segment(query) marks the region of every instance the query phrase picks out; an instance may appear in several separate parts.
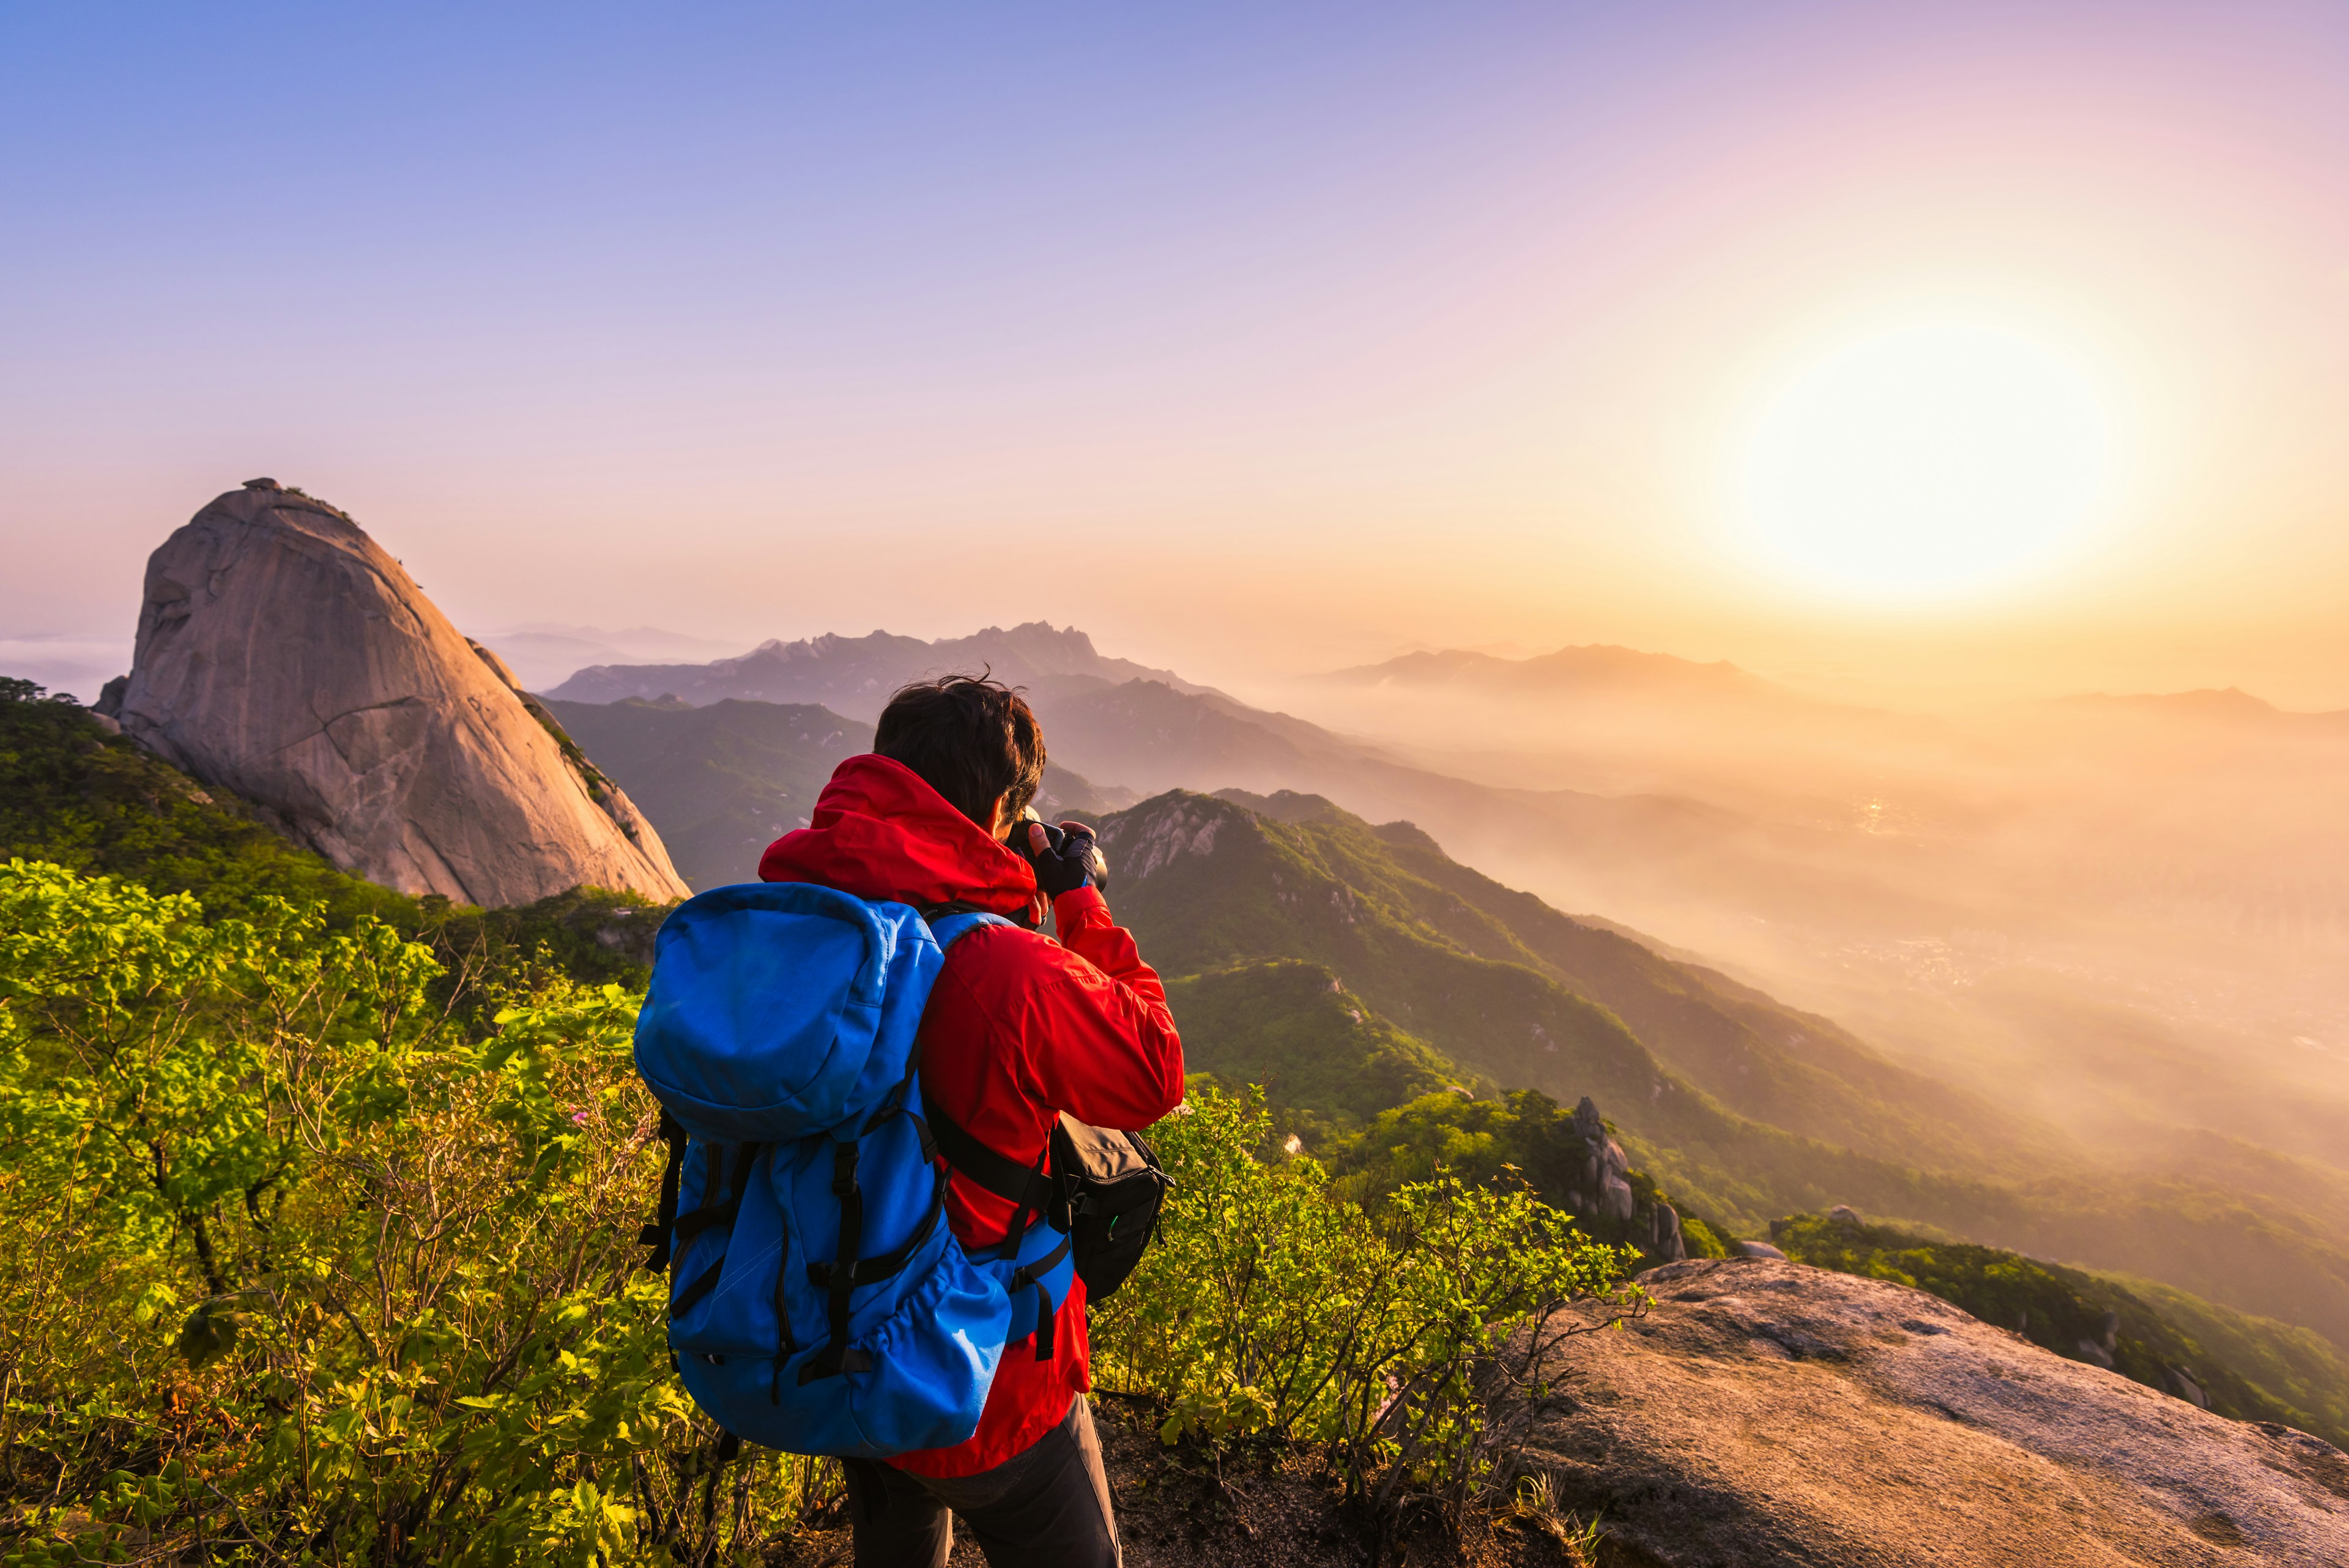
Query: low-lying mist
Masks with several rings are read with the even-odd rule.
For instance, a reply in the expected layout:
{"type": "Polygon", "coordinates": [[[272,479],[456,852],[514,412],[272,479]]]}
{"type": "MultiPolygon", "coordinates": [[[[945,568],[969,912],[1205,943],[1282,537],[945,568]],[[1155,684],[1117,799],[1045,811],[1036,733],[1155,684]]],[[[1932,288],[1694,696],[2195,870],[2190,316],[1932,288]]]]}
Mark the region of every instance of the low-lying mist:
{"type": "Polygon", "coordinates": [[[2341,831],[2349,770],[2349,714],[2289,714],[2239,692],[2077,698],[1927,714],[1816,702],[1734,670],[1609,650],[1572,650],[1540,660],[1432,655],[1295,685],[1277,694],[1287,711],[1371,742],[1400,761],[1506,791],[1520,811],[1464,810],[1423,822],[1459,855],[1566,908],[1621,921],[1846,1023],[1912,1063],[2057,1123],[2109,1153],[2167,1158],[2180,1129],[2200,1127],[2349,1168],[2349,834],[2341,831]]]}

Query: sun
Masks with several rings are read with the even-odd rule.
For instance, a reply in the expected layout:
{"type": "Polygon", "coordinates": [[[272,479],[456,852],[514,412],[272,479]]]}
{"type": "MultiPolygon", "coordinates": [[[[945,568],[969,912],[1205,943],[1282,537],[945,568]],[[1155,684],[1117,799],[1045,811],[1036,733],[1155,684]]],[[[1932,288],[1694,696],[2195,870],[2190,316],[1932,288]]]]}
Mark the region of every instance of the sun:
{"type": "Polygon", "coordinates": [[[2020,580],[2076,546],[2108,502],[2114,469],[2112,424],[2095,385],[2075,362],[2033,337],[2000,327],[1934,321],[1885,330],[1847,342],[1792,375],[1763,405],[1749,431],[1739,472],[1740,543],[1759,566],[1816,591],[1844,597],[1909,601],[1974,595],[2020,580]]]}

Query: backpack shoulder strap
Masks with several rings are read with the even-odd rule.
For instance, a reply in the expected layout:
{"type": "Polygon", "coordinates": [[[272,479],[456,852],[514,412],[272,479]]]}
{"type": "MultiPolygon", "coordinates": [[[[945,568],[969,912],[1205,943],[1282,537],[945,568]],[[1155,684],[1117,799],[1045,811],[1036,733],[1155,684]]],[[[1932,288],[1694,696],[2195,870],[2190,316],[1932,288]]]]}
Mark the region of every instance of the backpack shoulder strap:
{"type": "Polygon", "coordinates": [[[942,950],[960,937],[983,925],[1016,926],[1016,922],[968,903],[957,900],[923,907],[918,911],[942,950]]]}
{"type": "MultiPolygon", "coordinates": [[[[957,1170],[990,1193],[1040,1213],[1049,1207],[1054,1187],[1041,1170],[1025,1166],[992,1149],[940,1110],[926,1092],[924,1098],[925,1119],[939,1151],[957,1170]]],[[[920,913],[942,949],[971,930],[987,924],[1013,925],[1013,921],[956,900],[921,909],[920,913]]]]}
{"type": "Polygon", "coordinates": [[[1007,1200],[1041,1213],[1048,1210],[1055,1195],[1054,1185],[1042,1170],[1024,1165],[991,1148],[941,1111],[925,1093],[925,1116],[938,1148],[951,1167],[985,1189],[1007,1200]]]}

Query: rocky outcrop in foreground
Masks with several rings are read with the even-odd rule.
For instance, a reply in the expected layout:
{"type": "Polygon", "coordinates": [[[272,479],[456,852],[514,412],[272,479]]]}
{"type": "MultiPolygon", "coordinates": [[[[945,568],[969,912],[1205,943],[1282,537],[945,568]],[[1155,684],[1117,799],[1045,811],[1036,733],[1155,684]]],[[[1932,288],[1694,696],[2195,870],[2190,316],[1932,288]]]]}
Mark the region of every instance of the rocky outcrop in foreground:
{"type": "Polygon", "coordinates": [[[341,512],[269,481],[256,481],[210,504],[150,557],[131,674],[100,704],[134,741],[200,779],[234,791],[342,868],[381,885],[488,907],[520,905],[586,883],[672,899],[688,894],[654,828],[517,687],[500,661],[460,635],[388,554],[341,512]]]}
{"type": "Polygon", "coordinates": [[[2054,1355],[1919,1291],[1781,1262],[1688,1260],[1641,1275],[1657,1303],[1644,1322],[1566,1342],[1553,1361],[1565,1397],[1536,1423],[1526,1457],[1567,1508],[1599,1511],[1619,1561],[1663,1568],[1899,1568],[1926,1563],[1959,1568],[2120,1568],[2142,1564],[2267,1564],[2332,1568],[2349,1563],[2349,1455],[2285,1426],[2231,1422],[2107,1371],[2054,1355]]]}
{"type": "MultiPolygon", "coordinates": [[[[1548,1509],[1476,1518],[1460,1551],[1424,1520],[1379,1552],[1309,1446],[1240,1447],[1218,1461],[1158,1442],[1159,1407],[1096,1392],[1095,1416],[1130,1568],[1527,1568],[1586,1562],[1557,1541],[1599,1514],[1601,1568],[2337,1568],[2349,1563],[2349,1455],[2289,1427],[2230,1421],[2105,1370],[2058,1357],[1921,1292],[1785,1262],[1698,1259],[1657,1267],[1640,1277],[1655,1302],[1645,1319],[1567,1342],[1551,1355],[1557,1396],[1534,1414],[1523,1462],[1547,1481],[1548,1509]]],[[[775,1560],[788,1568],[837,1568],[850,1553],[843,1520],[796,1537],[775,1560]]],[[[955,1568],[978,1568],[980,1555],[958,1532],[955,1568]]]]}

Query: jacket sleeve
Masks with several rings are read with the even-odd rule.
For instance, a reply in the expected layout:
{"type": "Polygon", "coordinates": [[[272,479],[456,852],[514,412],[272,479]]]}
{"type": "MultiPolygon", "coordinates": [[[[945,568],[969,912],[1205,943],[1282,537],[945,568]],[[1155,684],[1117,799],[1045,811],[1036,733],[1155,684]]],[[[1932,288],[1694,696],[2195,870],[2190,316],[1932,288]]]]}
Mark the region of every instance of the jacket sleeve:
{"type": "Polygon", "coordinates": [[[1184,1054],[1159,977],[1141,959],[1131,935],[1114,924],[1099,892],[1089,886],[1061,896],[1054,904],[1062,951],[1033,997],[1036,1029],[1030,1046],[1031,1069],[1047,1102],[1090,1124],[1122,1129],[1141,1130],[1171,1112],[1184,1096],[1184,1054]]]}

